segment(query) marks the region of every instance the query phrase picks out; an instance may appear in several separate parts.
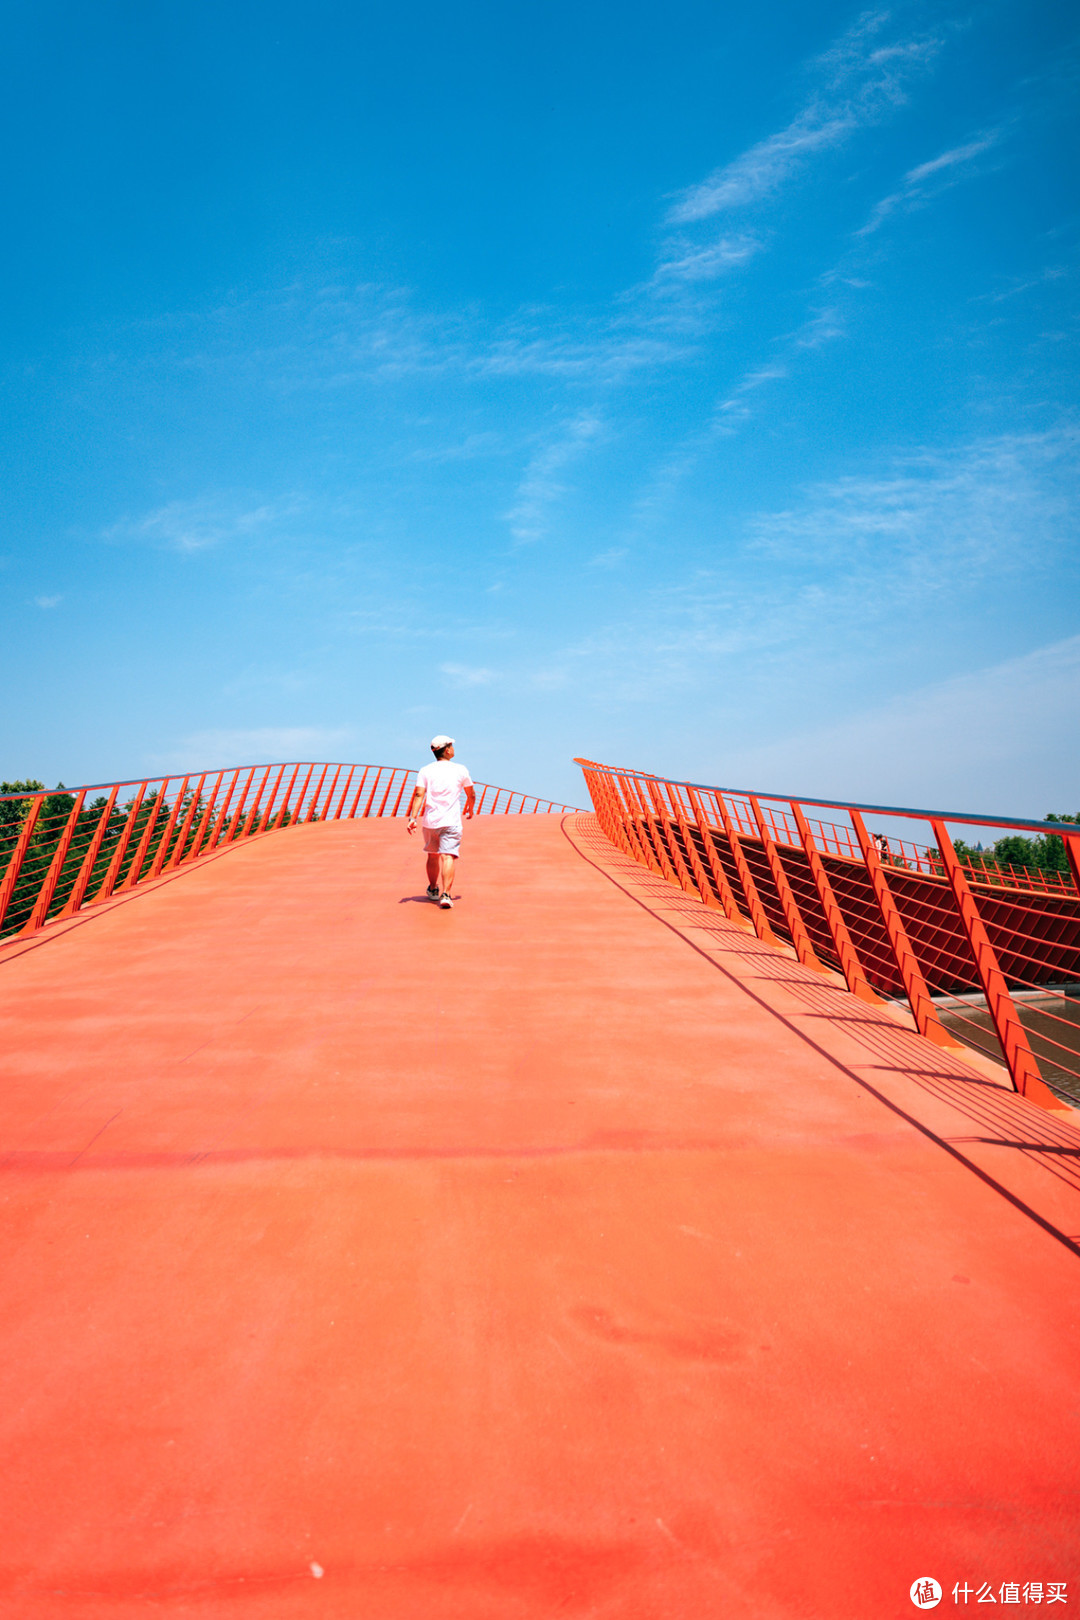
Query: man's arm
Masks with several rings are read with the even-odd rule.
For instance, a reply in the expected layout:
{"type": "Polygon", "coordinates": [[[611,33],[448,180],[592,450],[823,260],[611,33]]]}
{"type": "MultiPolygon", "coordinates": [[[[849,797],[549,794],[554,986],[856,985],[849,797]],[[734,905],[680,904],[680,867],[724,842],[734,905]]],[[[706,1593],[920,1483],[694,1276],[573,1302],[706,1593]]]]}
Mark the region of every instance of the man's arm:
{"type": "Polygon", "coordinates": [[[470,782],[464,789],[466,803],[465,801],[464,815],[466,819],[471,819],[474,815],[476,795],[474,785],[470,782]]]}
{"type": "Polygon", "coordinates": [[[415,831],[418,817],[423,807],[425,800],[425,792],[422,786],[418,785],[414,789],[410,802],[407,821],[407,831],[411,834],[415,831]]]}

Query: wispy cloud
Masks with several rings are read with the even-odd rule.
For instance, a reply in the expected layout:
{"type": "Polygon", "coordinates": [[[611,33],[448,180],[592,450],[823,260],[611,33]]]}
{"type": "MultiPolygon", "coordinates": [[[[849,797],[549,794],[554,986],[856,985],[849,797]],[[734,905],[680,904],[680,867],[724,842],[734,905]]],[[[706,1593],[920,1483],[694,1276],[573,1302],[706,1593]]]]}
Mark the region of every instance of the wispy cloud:
{"type": "Polygon", "coordinates": [[[892,594],[903,586],[920,592],[949,584],[958,570],[1021,569],[1028,571],[1058,560],[1062,546],[1076,537],[1075,501],[1080,489],[1080,431],[1069,422],[1043,434],[1004,434],[950,449],[922,448],[897,456],[883,474],[847,477],[810,487],[796,507],[756,516],[748,528],[755,545],[774,557],[799,562],[812,571],[836,563],[876,577],[892,594]]]}
{"type": "Polygon", "coordinates": [[[466,689],[490,684],[498,678],[496,672],[488,668],[470,666],[450,662],[439,665],[440,671],[446,676],[454,686],[466,689]]]}
{"type": "Polygon", "coordinates": [[[137,517],[127,517],[103,530],[102,538],[114,542],[141,542],[185,553],[194,553],[232,541],[246,539],[265,532],[277,521],[298,511],[302,503],[292,496],[253,505],[237,497],[215,495],[193,500],[177,500],[137,517]]]}
{"type": "Polygon", "coordinates": [[[874,207],[867,221],[856,234],[864,237],[876,232],[890,215],[898,211],[909,211],[925,205],[930,200],[974,173],[974,160],[999,143],[1001,131],[991,131],[947,151],[907,172],[899,188],[879,201],[874,207]]]}
{"type": "Polygon", "coordinates": [[[561,681],[616,711],[694,691],[699,703],[721,707],[733,737],[748,716],[774,736],[781,719],[807,710],[806,670],[812,670],[819,689],[829,670],[846,669],[831,705],[843,704],[853,678],[865,684],[882,664],[895,664],[910,641],[933,641],[935,624],[944,630],[941,663],[949,664],[947,628],[954,616],[972,639],[972,603],[1020,579],[1029,590],[1039,575],[1056,579],[1076,545],[1080,488],[1080,431],[1067,423],[1048,433],[990,438],[948,449],[915,448],[861,475],[813,485],[789,508],[758,513],[745,521],[742,545],[735,542],[715,568],[701,568],[644,594],[634,611],[566,648],[554,664],[561,681]]]}
{"type": "Polygon", "coordinates": [[[717,405],[713,424],[714,430],[722,434],[732,433],[740,423],[750,416],[749,397],[768,383],[785,378],[788,374],[787,366],[778,363],[758,368],[744,375],[726,397],[717,405]]]}
{"type": "Polygon", "coordinates": [[[667,283],[686,284],[713,280],[726,271],[745,264],[761,250],[763,244],[758,236],[748,233],[722,237],[710,243],[698,244],[683,237],[670,238],[666,243],[663,250],[666,255],[657,268],[652,279],[653,287],[667,283]]]}
{"type": "Polygon", "coordinates": [[[597,322],[594,332],[575,336],[519,330],[507,335],[498,335],[478,348],[467,360],[466,369],[475,375],[501,377],[549,377],[575,381],[613,381],[637,371],[663,366],[685,359],[691,351],[686,343],[645,333],[626,332],[607,320],[597,322]]]}
{"type": "Polygon", "coordinates": [[[839,308],[834,305],[816,310],[793,336],[792,342],[796,349],[814,350],[844,336],[846,330],[843,316],[839,308]]]}
{"type": "Polygon", "coordinates": [[[678,196],[668,212],[669,224],[687,224],[751,205],[776,192],[812,155],[836,147],[855,130],[874,124],[905,101],[909,82],[931,64],[941,48],[941,39],[932,35],[882,42],[890,14],[883,11],[866,13],[815,65],[818,83],[807,102],[787,126],[759,142],[678,196]]]}
{"type": "Polygon", "coordinates": [[[40,595],[33,598],[34,603],[39,609],[46,610],[50,610],[57,607],[63,599],[61,594],[55,595],[40,595]]]}
{"type": "Polygon", "coordinates": [[[972,301],[999,304],[1020,296],[1036,288],[1065,279],[1070,275],[1070,269],[1064,264],[1047,265],[1042,271],[1033,276],[1025,278],[1016,278],[1007,286],[990,293],[982,294],[972,301]]]}
{"type": "Polygon", "coordinates": [[[558,437],[548,443],[533,456],[518,487],[514,506],[505,514],[515,541],[522,544],[534,542],[544,537],[550,527],[550,509],[567,493],[567,485],[563,476],[567,468],[581,457],[589,447],[604,436],[605,429],[602,418],[587,410],[565,423],[558,437]]]}

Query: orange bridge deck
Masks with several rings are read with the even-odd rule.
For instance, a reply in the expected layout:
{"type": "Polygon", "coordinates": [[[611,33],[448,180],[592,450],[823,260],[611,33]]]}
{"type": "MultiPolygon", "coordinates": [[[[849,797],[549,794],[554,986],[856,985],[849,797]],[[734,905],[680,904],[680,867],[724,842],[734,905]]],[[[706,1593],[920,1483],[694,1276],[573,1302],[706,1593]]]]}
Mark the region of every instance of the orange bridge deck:
{"type": "Polygon", "coordinates": [[[1,951],[4,1246],[0,1610],[7,1617],[326,1617],[330,1620],[666,1620],[903,1617],[917,1576],[968,1589],[1067,1582],[1067,1604],[1080,1605],[1080,1129],[1010,1091],[1004,1069],[949,1053],[631,863],[583,815],[480,820],[467,827],[458,906],[448,915],[421,900],[423,861],[398,820],[330,821],[243,843],[1,951]]]}

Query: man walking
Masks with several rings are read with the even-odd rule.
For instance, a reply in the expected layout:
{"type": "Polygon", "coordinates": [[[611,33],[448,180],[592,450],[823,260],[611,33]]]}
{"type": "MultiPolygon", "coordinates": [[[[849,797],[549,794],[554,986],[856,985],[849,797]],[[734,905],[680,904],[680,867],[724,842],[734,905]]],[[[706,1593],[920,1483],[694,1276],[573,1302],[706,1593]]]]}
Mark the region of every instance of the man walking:
{"type": "Polygon", "coordinates": [[[465,818],[472,818],[475,805],[475,790],[468,768],[454,763],[454,739],[440,734],[430,741],[435,762],[419,770],[408,811],[407,828],[410,835],[415,831],[419,812],[423,806],[424,844],[428,882],[427,895],[443,909],[453,908],[452,891],[462,832],[461,793],[465,794],[465,818]]]}

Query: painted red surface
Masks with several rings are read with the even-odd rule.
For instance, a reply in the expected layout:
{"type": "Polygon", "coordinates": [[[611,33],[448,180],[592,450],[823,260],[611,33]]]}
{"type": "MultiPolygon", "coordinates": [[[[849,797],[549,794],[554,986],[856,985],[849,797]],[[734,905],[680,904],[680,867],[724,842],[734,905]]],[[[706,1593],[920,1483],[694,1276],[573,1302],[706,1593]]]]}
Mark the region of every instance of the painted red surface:
{"type": "Polygon", "coordinates": [[[398,821],[311,825],[253,842],[0,958],[3,1254],[0,1611],[5,1617],[324,1616],[350,1620],[528,1620],[538,1617],[884,1617],[914,1614],[907,1588],[923,1574],[952,1585],[1065,1580],[1071,1607],[1080,1602],[1080,1133],[759,942],[615,854],[581,817],[480,820],[467,828],[458,907],[448,915],[422,901],[423,860],[398,821]]]}

